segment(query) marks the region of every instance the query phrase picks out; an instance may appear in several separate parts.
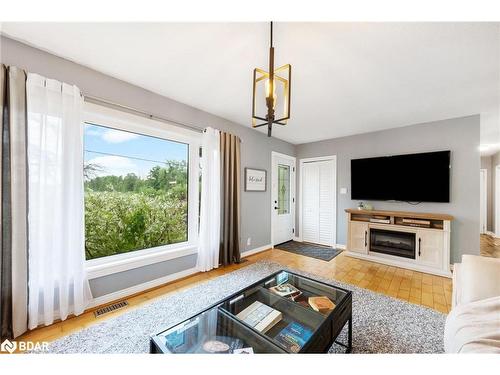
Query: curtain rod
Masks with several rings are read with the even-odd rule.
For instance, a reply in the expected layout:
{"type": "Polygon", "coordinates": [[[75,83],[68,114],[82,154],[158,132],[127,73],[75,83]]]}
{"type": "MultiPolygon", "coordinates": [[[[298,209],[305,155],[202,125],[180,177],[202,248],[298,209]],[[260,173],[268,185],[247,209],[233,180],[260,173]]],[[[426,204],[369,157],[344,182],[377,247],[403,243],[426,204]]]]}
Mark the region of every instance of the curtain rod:
{"type": "Polygon", "coordinates": [[[85,101],[96,104],[104,104],[104,105],[121,109],[137,114],[150,119],[181,127],[197,132],[202,133],[203,129],[187,124],[159,116],[151,114],[135,108],[113,102],[109,101],[105,99],[89,95],[82,93],[85,101]]]}

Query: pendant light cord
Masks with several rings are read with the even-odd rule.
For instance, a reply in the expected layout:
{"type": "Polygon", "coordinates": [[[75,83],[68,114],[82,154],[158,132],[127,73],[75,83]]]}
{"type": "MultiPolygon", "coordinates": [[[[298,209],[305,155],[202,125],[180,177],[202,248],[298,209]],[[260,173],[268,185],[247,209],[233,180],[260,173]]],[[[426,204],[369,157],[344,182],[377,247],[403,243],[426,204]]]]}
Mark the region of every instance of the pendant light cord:
{"type": "Polygon", "coordinates": [[[270,47],[273,47],[273,23],[271,20],[270,25],[270,47]]]}

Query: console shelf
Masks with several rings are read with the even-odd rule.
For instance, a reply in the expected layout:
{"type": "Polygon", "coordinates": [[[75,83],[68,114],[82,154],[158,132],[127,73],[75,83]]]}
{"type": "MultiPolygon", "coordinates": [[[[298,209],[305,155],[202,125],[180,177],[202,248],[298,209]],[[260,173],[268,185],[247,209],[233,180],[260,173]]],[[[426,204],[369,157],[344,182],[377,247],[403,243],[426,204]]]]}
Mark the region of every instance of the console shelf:
{"type": "Polygon", "coordinates": [[[348,228],[347,255],[399,267],[450,277],[450,229],[453,216],[444,214],[396,211],[345,209],[348,216],[348,228]],[[397,232],[405,233],[410,237],[415,239],[412,243],[414,256],[408,257],[407,250],[405,255],[398,256],[396,251],[390,248],[385,253],[380,251],[380,247],[371,246],[372,230],[378,234],[386,232],[388,236],[397,232]]]}

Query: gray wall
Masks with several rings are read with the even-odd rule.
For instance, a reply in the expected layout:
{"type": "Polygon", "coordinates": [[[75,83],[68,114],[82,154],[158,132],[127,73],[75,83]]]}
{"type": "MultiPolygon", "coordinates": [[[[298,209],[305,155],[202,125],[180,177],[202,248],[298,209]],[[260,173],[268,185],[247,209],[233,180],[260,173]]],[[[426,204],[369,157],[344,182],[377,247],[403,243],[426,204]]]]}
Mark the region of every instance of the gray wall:
{"type": "Polygon", "coordinates": [[[451,262],[461,261],[461,254],[479,254],[479,184],[478,171],[480,167],[479,143],[480,131],[480,120],[479,115],[433,122],[364,134],[298,145],[296,150],[298,159],[303,158],[332,155],[337,155],[337,244],[346,244],[347,224],[346,208],[355,208],[359,202],[350,199],[350,159],[358,158],[442,150],[451,150],[451,203],[422,203],[417,206],[402,202],[389,202],[379,201],[369,202],[377,209],[402,210],[408,211],[444,213],[453,215],[455,219],[452,223],[451,250],[451,262]],[[343,186],[349,189],[345,196],[338,193],[343,186]]]}
{"type": "MultiPolygon", "coordinates": [[[[242,182],[245,167],[252,167],[269,171],[271,166],[271,151],[276,151],[290,155],[295,155],[295,146],[275,138],[271,138],[248,127],[241,126],[222,118],[178,102],[72,62],[2,36],[0,40],[0,58],[2,63],[19,67],[38,74],[76,85],[86,94],[98,97],[201,128],[209,126],[238,135],[242,139],[241,152],[242,182]]],[[[270,191],[269,186],[266,192],[244,192],[242,186],[241,213],[241,247],[243,251],[270,244],[270,191]],[[246,245],[248,237],[251,237],[251,246],[246,245]]],[[[92,286],[94,297],[147,281],[192,267],[196,260],[190,256],[189,259],[180,258],[170,261],[106,277],[101,280],[92,280],[92,286]]]]}
{"type": "MultiPolygon", "coordinates": [[[[500,187],[496,185],[496,180],[497,166],[500,166],[500,152],[499,152],[491,157],[491,167],[492,171],[491,175],[492,187],[492,201],[491,199],[492,205],[491,204],[492,212],[492,231],[495,233],[497,220],[500,220],[500,218],[496,216],[496,198],[498,195],[498,191],[500,187]]],[[[497,236],[500,236],[500,233],[496,233],[497,236]]]]}
{"type": "Polygon", "coordinates": [[[493,175],[492,174],[492,156],[481,156],[481,169],[486,169],[487,173],[487,230],[492,232],[493,224],[493,213],[494,207],[492,197],[493,175]]]}
{"type": "Polygon", "coordinates": [[[186,256],[158,263],[113,274],[94,279],[90,281],[93,296],[97,297],[112,293],[116,291],[118,286],[122,289],[128,288],[148,281],[153,280],[188,269],[196,266],[196,254],[186,256]]]}
{"type": "MultiPolygon", "coordinates": [[[[350,200],[350,181],[349,162],[351,158],[448,149],[452,150],[452,181],[451,204],[422,204],[414,207],[404,203],[371,202],[378,208],[449,213],[456,217],[452,227],[452,261],[457,261],[462,253],[478,254],[479,250],[479,180],[476,173],[480,165],[480,157],[477,151],[479,143],[479,115],[342,138],[294,146],[286,142],[275,139],[211,114],[183,104],[61,58],[4,37],[0,37],[0,61],[7,65],[14,65],[35,73],[76,85],[85,93],[202,128],[210,126],[236,134],[242,139],[242,175],[245,166],[270,170],[271,164],[271,151],[277,151],[300,158],[336,154],[337,158],[338,189],[345,187],[349,188],[348,195],[337,195],[337,243],[346,244],[346,216],[343,209],[356,206],[357,202],[350,200]]],[[[268,172],[268,190],[264,193],[242,192],[242,210],[241,247],[242,251],[270,244],[270,193],[268,172]],[[251,246],[245,245],[248,237],[252,239],[251,246]]],[[[189,256],[95,279],[91,283],[94,297],[100,296],[193,267],[197,256],[189,256]]],[[[500,165],[500,153],[491,161],[500,165]]]]}

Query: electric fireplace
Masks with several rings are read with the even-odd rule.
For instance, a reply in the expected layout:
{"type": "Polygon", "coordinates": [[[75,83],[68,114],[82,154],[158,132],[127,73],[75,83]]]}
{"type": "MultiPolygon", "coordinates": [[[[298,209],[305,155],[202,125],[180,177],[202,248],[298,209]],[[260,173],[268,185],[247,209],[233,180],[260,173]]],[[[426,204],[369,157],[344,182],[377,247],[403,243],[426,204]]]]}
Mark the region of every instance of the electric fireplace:
{"type": "Polygon", "coordinates": [[[415,233],[401,232],[371,228],[370,231],[370,251],[380,253],[407,258],[415,259],[416,237],[415,233]]]}

